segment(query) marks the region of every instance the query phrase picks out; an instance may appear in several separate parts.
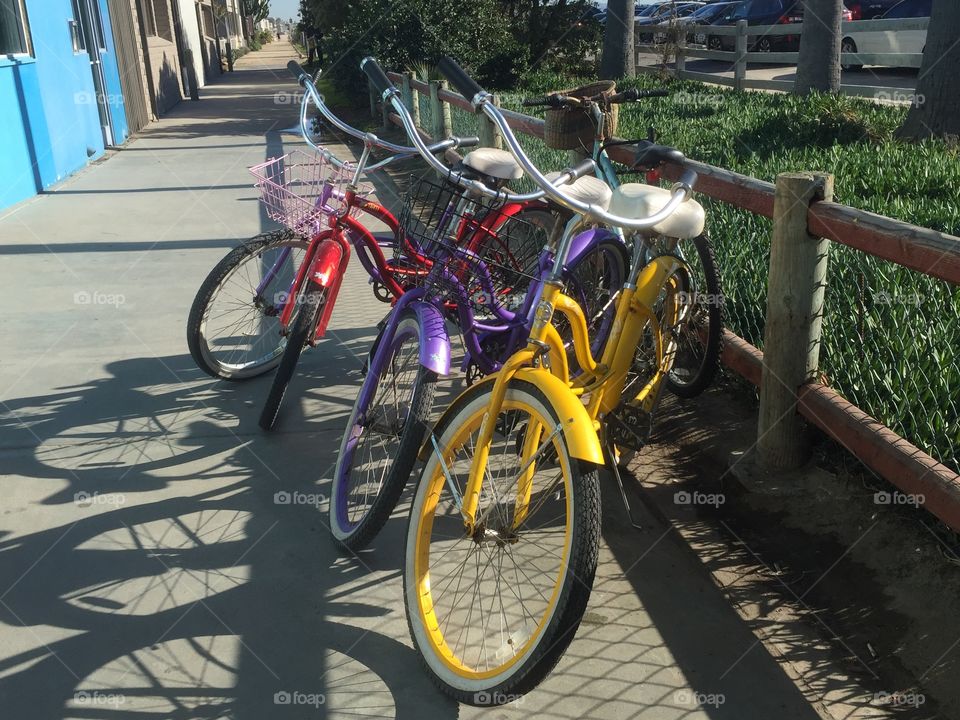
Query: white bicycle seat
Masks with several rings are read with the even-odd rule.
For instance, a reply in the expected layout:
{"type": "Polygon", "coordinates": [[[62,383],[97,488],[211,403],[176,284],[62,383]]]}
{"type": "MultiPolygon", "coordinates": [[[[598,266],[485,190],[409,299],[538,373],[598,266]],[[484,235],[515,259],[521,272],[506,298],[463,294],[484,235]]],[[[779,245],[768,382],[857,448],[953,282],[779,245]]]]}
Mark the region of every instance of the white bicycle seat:
{"type": "MultiPolygon", "coordinates": [[[[614,191],[609,207],[610,213],[623,217],[634,219],[640,219],[651,216],[663,208],[672,196],[671,191],[663,188],[637,183],[623,184],[614,191]]],[[[652,228],[654,232],[672,238],[687,239],[699,236],[703,231],[705,223],[705,213],[703,207],[695,200],[689,199],[679,205],[675,212],[652,228]]]]}
{"type": "MultiPolygon", "coordinates": [[[[610,204],[612,196],[612,191],[606,183],[593,176],[584,176],[571,183],[559,186],[558,190],[563,194],[577,201],[598,206],[602,209],[606,210],[610,204]]],[[[562,172],[552,172],[545,175],[546,178],[552,182],[560,176],[562,172]]]]}
{"type": "Polygon", "coordinates": [[[512,155],[508,151],[492,148],[478,148],[468,153],[463,159],[463,164],[479,173],[491,177],[504,180],[516,180],[522,177],[523,171],[512,155]]]}

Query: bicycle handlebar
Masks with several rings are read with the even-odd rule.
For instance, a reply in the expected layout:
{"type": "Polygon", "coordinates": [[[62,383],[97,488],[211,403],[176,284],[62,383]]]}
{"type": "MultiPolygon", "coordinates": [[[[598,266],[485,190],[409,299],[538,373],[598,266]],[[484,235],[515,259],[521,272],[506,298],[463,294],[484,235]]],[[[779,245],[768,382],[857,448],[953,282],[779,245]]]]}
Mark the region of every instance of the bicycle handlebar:
{"type": "Polygon", "coordinates": [[[372,84],[380,93],[385,101],[388,94],[393,94],[398,92],[377,61],[372,56],[367,56],[361,61],[360,66],[361,70],[365,73],[372,84]]]}
{"type": "MultiPolygon", "coordinates": [[[[450,56],[443,56],[438,63],[438,71],[445,76],[458,91],[461,95],[472,102],[476,99],[476,97],[484,92],[477,82],[472,79],[450,56]]],[[[478,109],[475,104],[475,111],[478,109]]]]}
{"type": "Polygon", "coordinates": [[[583,98],[554,93],[544,96],[525,100],[520,104],[524,107],[548,107],[552,108],[573,107],[580,107],[588,103],[604,101],[609,104],[621,104],[636,101],[643,98],[662,97],[669,96],[670,90],[664,89],[640,90],[633,88],[615,94],[606,98],[601,94],[583,98]]]}
{"type": "MultiPolygon", "coordinates": [[[[306,91],[301,108],[301,125],[305,139],[310,146],[324,154],[330,162],[339,168],[353,168],[354,164],[341,161],[334,155],[311,142],[306,128],[307,100],[309,98],[325,118],[334,126],[343,132],[364,142],[382,148],[395,156],[367,167],[366,172],[375,170],[387,164],[399,156],[409,156],[417,154],[419,150],[415,147],[399,145],[382,139],[371,133],[367,133],[349,125],[336,116],[325,103],[312,78],[297,61],[292,60],[287,63],[288,70],[296,77],[297,81],[306,91]]],[[[445,150],[478,145],[480,141],[477,136],[462,138],[452,137],[430,146],[431,152],[437,152],[445,150]]],[[[389,80],[384,73],[383,80],[391,87],[389,80]]]]}
{"type": "MultiPolygon", "coordinates": [[[[638,230],[650,229],[667,218],[685,201],[692,195],[692,189],[697,179],[697,174],[688,168],[684,170],[679,180],[673,186],[671,199],[660,210],[645,218],[638,219],[615,215],[598,206],[574,199],[563,193],[541,173],[526,154],[504,115],[490,100],[491,96],[474,83],[452,58],[445,57],[438,66],[443,74],[453,69],[447,76],[455,85],[465,77],[469,82],[463,83],[463,89],[469,90],[474,86],[478,88],[471,101],[476,112],[483,111],[500,131],[509,149],[522,168],[549,197],[557,203],[577,213],[604,223],[627,229],[638,230]]],[[[684,159],[682,154],[678,151],[677,161],[684,159]]]]}

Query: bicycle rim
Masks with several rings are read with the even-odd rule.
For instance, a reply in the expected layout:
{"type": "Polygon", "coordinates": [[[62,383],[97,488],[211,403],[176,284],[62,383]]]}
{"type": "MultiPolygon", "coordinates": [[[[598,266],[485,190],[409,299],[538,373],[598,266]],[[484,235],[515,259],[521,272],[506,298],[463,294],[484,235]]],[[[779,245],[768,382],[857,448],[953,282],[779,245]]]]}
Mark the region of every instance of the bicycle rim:
{"type": "Polygon", "coordinates": [[[453,422],[443,438],[443,463],[428,462],[411,519],[408,540],[408,565],[416,607],[408,610],[418,618],[418,641],[430,666],[442,681],[458,689],[478,689],[507,681],[536,658],[538,646],[551,639],[550,624],[561,611],[574,536],[573,476],[563,437],[549,411],[530,394],[509,390],[494,435],[479,504],[477,530],[468,537],[449,485],[452,481],[460,496],[464,491],[480,425],[487,410],[485,394],[479,394],[453,422]],[[526,517],[515,527],[518,508],[526,505],[526,517]],[[529,496],[521,489],[529,484],[529,496]]]}
{"type": "Polygon", "coordinates": [[[419,329],[415,319],[407,319],[399,323],[384,367],[378,372],[372,367],[364,385],[372,385],[370,402],[362,403],[363,395],[358,397],[343,440],[335,478],[333,527],[336,535],[341,537],[352,532],[368,513],[384,488],[399,448],[402,433],[408,419],[421,368],[419,358],[419,329]]]}
{"type": "Polygon", "coordinates": [[[307,242],[300,239],[292,238],[280,244],[275,244],[249,255],[228,272],[219,284],[207,303],[199,329],[201,351],[209,362],[229,374],[240,376],[259,367],[276,363],[285,350],[286,338],[280,333],[279,312],[306,251],[307,242]],[[258,287],[271,271],[274,276],[257,294],[258,287]],[[284,260],[280,257],[285,247],[291,249],[284,260]]]}

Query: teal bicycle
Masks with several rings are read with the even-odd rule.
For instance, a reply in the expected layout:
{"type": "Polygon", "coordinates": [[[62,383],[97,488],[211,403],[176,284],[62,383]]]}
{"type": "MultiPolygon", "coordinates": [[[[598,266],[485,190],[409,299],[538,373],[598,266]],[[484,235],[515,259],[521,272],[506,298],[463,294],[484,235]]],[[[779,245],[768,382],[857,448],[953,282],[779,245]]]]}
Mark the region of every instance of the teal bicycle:
{"type": "MultiPolygon", "coordinates": [[[[606,82],[526,100],[521,104],[525,107],[544,107],[548,109],[545,127],[545,143],[554,149],[571,150],[595,160],[597,177],[614,189],[621,187],[620,175],[626,173],[645,173],[650,187],[659,180],[660,167],[665,163],[682,161],[683,155],[676,149],[656,144],[653,128],[648,139],[636,140],[609,139],[608,124],[617,105],[649,98],[668,96],[669,91],[663,89],[647,90],[634,89],[613,93],[613,82],[606,82]],[[615,146],[633,146],[636,151],[632,165],[619,170],[606,151],[615,146]]],[[[677,255],[686,262],[690,270],[683,278],[683,291],[690,311],[674,330],[677,353],[666,383],[667,388],[678,397],[691,398],[701,394],[712,382],[718,369],[722,346],[723,308],[724,299],[719,271],[711,241],[704,232],[690,239],[679,240],[676,228],[659,226],[653,229],[660,232],[645,238],[644,264],[656,256],[666,254],[677,255]]],[[[669,201],[670,193],[667,189],[646,187],[645,200],[656,198],[647,213],[655,212],[669,201]],[[650,195],[651,188],[662,192],[650,195]]]]}

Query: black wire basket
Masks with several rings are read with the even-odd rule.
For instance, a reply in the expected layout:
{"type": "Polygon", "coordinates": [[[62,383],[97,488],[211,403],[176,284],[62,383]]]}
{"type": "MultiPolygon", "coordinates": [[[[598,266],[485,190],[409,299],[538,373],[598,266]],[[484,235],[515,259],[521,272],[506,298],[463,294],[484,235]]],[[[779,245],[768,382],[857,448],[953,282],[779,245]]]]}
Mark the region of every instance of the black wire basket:
{"type": "Polygon", "coordinates": [[[429,287],[446,301],[456,302],[466,295],[475,316],[490,317],[495,305],[514,310],[520,307],[532,279],[538,275],[540,254],[548,239],[551,217],[546,209],[537,208],[535,212],[528,208],[508,215],[502,212],[505,207],[504,199],[465,198],[460,187],[445,179],[438,181],[430,177],[416,177],[411,180],[398,220],[404,231],[401,243],[394,248],[394,263],[405,263],[412,252],[426,256],[433,268],[410,279],[413,284],[429,287]]]}

